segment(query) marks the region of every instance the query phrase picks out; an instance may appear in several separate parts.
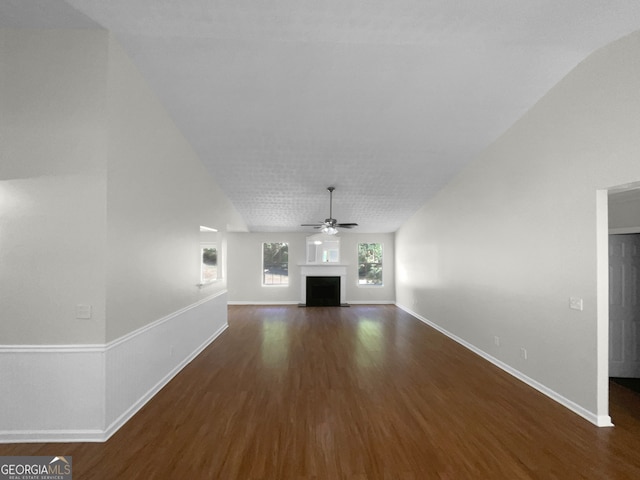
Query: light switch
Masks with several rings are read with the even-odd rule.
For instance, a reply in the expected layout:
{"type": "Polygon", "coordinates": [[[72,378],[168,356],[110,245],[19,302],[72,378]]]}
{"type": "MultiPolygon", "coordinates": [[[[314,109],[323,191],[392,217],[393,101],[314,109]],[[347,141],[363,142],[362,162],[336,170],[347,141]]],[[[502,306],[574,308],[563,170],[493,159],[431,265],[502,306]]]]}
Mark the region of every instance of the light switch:
{"type": "Polygon", "coordinates": [[[77,305],[76,306],[76,318],[79,319],[91,319],[92,314],[92,310],[91,305],[85,305],[79,304],[77,305]]]}
{"type": "Polygon", "coordinates": [[[583,300],[582,298],[574,297],[570,297],[569,307],[574,310],[583,311],[583,300]]]}

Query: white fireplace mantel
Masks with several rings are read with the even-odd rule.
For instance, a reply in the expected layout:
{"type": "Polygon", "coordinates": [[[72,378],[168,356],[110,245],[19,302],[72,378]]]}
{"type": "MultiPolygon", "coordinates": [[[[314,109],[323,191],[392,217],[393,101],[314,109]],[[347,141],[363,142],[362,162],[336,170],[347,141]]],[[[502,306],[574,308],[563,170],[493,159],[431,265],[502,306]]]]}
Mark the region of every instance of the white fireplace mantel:
{"type": "Polygon", "coordinates": [[[301,303],[306,305],[306,277],[321,276],[331,277],[332,276],[340,276],[340,303],[346,303],[346,284],[347,264],[330,263],[318,263],[316,264],[300,264],[301,292],[301,303]]]}

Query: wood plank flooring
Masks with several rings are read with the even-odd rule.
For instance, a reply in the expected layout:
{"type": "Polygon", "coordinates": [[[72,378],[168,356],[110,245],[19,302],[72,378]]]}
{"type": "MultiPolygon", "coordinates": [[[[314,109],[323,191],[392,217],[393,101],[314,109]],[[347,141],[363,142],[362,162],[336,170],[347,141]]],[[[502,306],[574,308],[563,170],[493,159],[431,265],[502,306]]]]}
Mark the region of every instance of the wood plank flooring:
{"type": "Polygon", "coordinates": [[[617,385],[611,385],[611,412],[616,428],[597,428],[394,306],[353,306],[349,308],[277,306],[233,306],[229,308],[229,328],[106,443],[34,444],[0,445],[0,455],[73,455],[74,479],[400,479],[640,479],[640,395],[617,385]]]}

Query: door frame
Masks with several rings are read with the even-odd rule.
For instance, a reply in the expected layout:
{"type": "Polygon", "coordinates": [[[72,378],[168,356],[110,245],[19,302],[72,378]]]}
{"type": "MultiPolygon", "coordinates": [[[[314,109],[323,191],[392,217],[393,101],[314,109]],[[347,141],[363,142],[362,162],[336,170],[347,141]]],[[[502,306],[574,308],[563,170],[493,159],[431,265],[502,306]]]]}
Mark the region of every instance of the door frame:
{"type": "Polygon", "coordinates": [[[598,426],[613,426],[609,413],[609,367],[608,363],[609,355],[609,264],[608,241],[609,230],[608,209],[608,199],[609,189],[596,190],[596,270],[597,274],[596,285],[596,314],[597,318],[596,325],[596,336],[597,340],[596,353],[597,388],[596,393],[596,413],[598,426]]]}
{"type": "Polygon", "coordinates": [[[609,254],[608,250],[609,234],[634,233],[640,233],[640,227],[620,228],[609,228],[608,203],[608,197],[610,193],[616,193],[640,188],[640,182],[634,182],[596,191],[596,266],[597,276],[596,283],[597,317],[596,326],[597,344],[596,348],[597,384],[596,414],[598,426],[613,426],[609,413],[609,282],[609,254]]]}

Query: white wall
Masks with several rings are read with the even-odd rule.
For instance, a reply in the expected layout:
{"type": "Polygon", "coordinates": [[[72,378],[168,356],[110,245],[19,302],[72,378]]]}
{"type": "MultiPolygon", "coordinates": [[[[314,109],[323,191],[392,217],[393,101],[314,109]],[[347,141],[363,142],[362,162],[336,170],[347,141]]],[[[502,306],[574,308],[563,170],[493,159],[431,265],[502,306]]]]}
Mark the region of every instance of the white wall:
{"type": "MultiPolygon", "coordinates": [[[[311,234],[301,233],[231,233],[228,239],[228,252],[229,270],[228,274],[229,298],[230,303],[275,303],[286,303],[297,304],[301,299],[301,282],[299,265],[305,263],[306,247],[306,238],[311,234]],[[289,244],[289,287],[262,286],[262,244],[266,242],[285,242],[289,244]]],[[[394,234],[372,234],[340,233],[341,246],[340,263],[348,265],[347,272],[346,301],[350,303],[393,303],[395,299],[394,255],[394,234]],[[383,243],[383,287],[357,287],[358,269],[357,243],[383,243]]]]}
{"type": "Polygon", "coordinates": [[[105,337],[105,300],[104,296],[106,209],[106,138],[104,126],[106,71],[106,37],[104,32],[16,30],[0,29],[0,306],[0,344],[46,344],[101,343],[105,337]],[[92,321],[76,320],[76,304],[93,305],[92,321]]]}
{"type": "Polygon", "coordinates": [[[119,46],[102,30],[0,30],[0,169],[0,399],[0,441],[38,441],[105,440],[227,326],[225,279],[200,288],[200,225],[219,228],[220,250],[224,256],[227,227],[246,228],[240,217],[203,166],[119,46]],[[76,319],[77,304],[92,306],[91,319],[76,319]]]}
{"type": "Polygon", "coordinates": [[[225,245],[227,225],[243,228],[244,223],[119,46],[103,30],[4,30],[0,30],[0,57],[3,66],[0,87],[2,146],[0,168],[0,282],[4,317],[1,344],[46,344],[105,343],[226,288],[225,280],[200,289],[200,224],[218,228],[221,247],[225,245]],[[92,305],[92,320],[76,320],[76,304],[92,305]]]}
{"type": "Polygon", "coordinates": [[[109,41],[109,106],[108,217],[107,341],[112,340],[226,288],[224,277],[214,284],[200,288],[200,225],[216,228],[222,246],[228,224],[243,224],[238,213],[206,170],[192,149],[117,43],[109,41]]]}
{"type": "Polygon", "coordinates": [[[598,341],[598,306],[606,317],[606,304],[597,305],[598,282],[597,225],[604,219],[597,215],[597,190],[640,180],[640,137],[637,124],[640,117],[640,33],[635,33],[592,54],[544,97],[530,111],[396,232],[396,279],[398,303],[530,379],[587,413],[593,421],[605,421],[609,411],[602,391],[606,356],[606,342],[598,341]],[[569,310],[570,295],[584,299],[584,311],[569,310]],[[521,358],[521,348],[527,348],[528,360],[521,358]],[[500,347],[494,345],[494,336],[500,336],[500,347]]]}

